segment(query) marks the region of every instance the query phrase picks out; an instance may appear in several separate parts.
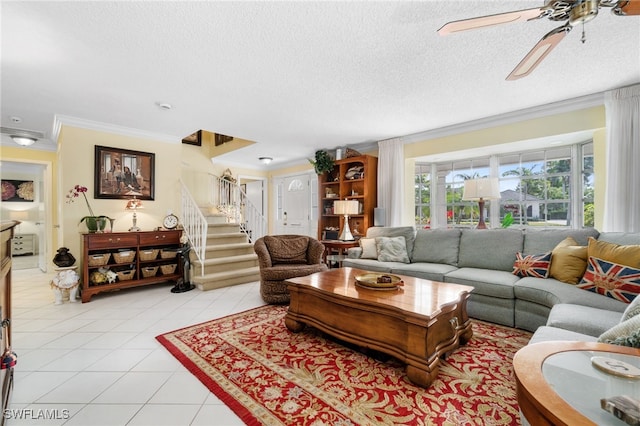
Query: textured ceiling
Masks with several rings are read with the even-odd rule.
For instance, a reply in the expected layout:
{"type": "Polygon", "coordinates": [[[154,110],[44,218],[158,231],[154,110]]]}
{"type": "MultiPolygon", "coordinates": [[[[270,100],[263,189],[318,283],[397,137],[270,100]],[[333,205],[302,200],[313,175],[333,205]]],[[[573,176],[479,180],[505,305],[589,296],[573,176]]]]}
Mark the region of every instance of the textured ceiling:
{"type": "Polygon", "coordinates": [[[412,134],[600,92],[640,82],[640,17],[616,17],[605,8],[586,28],[587,43],[580,43],[581,28],[575,28],[530,77],[509,83],[504,79],[541,37],[561,23],[541,20],[511,24],[441,37],[435,31],[447,21],[540,6],[541,1],[446,1],[412,2],[56,2],[2,2],[1,126],[41,131],[51,137],[55,115],[140,130],[176,141],[200,128],[258,142],[252,147],[227,155],[225,161],[259,168],[258,156],[274,156],[274,166],[310,157],[316,149],[358,144],[412,134]],[[161,101],[172,104],[170,112],[157,107],[161,101]],[[11,123],[11,116],[22,117],[22,124],[11,123]]]}

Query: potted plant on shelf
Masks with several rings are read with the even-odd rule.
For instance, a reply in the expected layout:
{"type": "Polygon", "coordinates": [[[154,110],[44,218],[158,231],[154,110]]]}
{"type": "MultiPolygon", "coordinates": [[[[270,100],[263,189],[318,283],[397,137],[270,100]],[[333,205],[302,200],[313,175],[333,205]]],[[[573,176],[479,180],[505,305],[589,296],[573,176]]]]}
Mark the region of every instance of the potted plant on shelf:
{"type": "Polygon", "coordinates": [[[321,150],[315,151],[315,159],[309,159],[309,162],[314,166],[315,172],[319,175],[323,174],[323,173],[332,171],[334,167],[334,162],[333,158],[329,155],[327,151],[321,150]]]}

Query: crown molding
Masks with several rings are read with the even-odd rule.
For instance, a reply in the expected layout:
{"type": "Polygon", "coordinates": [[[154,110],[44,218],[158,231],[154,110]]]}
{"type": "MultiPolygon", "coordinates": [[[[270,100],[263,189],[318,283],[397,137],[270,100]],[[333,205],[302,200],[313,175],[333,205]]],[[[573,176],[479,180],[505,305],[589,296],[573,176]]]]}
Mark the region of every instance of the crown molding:
{"type": "Polygon", "coordinates": [[[593,94],[529,108],[471,121],[426,131],[400,137],[404,144],[417,142],[490,128],[511,124],[527,120],[535,119],[574,111],[604,105],[604,92],[600,92],[593,94]]]}
{"type": "Polygon", "coordinates": [[[55,115],[52,130],[52,140],[57,141],[63,125],[97,131],[116,134],[125,136],[156,140],[168,143],[180,144],[182,138],[175,136],[152,132],[121,126],[94,121],[63,115],[55,115]]]}

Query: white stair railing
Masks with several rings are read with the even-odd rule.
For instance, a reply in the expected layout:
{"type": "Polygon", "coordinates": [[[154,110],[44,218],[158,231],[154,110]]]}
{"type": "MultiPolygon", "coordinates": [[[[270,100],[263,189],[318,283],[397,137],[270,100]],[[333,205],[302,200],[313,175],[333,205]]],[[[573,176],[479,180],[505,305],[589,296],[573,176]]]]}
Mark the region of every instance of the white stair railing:
{"type": "Polygon", "coordinates": [[[185,184],[181,180],[181,199],[182,219],[184,230],[190,242],[192,250],[201,264],[201,274],[204,275],[204,263],[207,240],[208,224],[206,219],[201,210],[192,196],[185,184]]]}
{"type": "Polygon", "coordinates": [[[250,242],[254,242],[259,238],[266,234],[267,227],[266,220],[263,215],[249,199],[247,195],[237,183],[213,175],[209,175],[210,177],[212,190],[210,203],[215,206],[222,213],[227,217],[228,222],[239,224],[242,231],[247,235],[250,242]]]}

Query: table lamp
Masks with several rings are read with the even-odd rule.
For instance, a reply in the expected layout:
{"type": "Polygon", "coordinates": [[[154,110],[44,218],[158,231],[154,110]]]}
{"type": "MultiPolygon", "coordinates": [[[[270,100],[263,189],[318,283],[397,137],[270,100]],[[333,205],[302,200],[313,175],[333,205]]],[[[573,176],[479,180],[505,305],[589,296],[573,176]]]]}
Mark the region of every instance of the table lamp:
{"type": "Polygon", "coordinates": [[[353,241],[354,239],[350,229],[348,220],[350,215],[354,215],[359,213],[359,205],[358,201],[354,200],[340,200],[334,202],[334,214],[340,215],[344,215],[344,224],[342,232],[339,239],[345,241],[353,241]]]}
{"type": "Polygon", "coordinates": [[[479,209],[479,221],[476,229],[487,229],[484,219],[484,208],[485,200],[500,199],[499,183],[497,178],[479,178],[477,179],[469,179],[464,181],[463,200],[469,200],[478,201],[479,209]]]}
{"type": "Polygon", "coordinates": [[[133,226],[128,230],[131,231],[141,231],[141,230],[137,225],[137,221],[136,210],[144,208],[142,204],[142,201],[138,199],[134,197],[135,198],[130,199],[127,204],[125,209],[128,210],[133,210],[133,226]]]}

